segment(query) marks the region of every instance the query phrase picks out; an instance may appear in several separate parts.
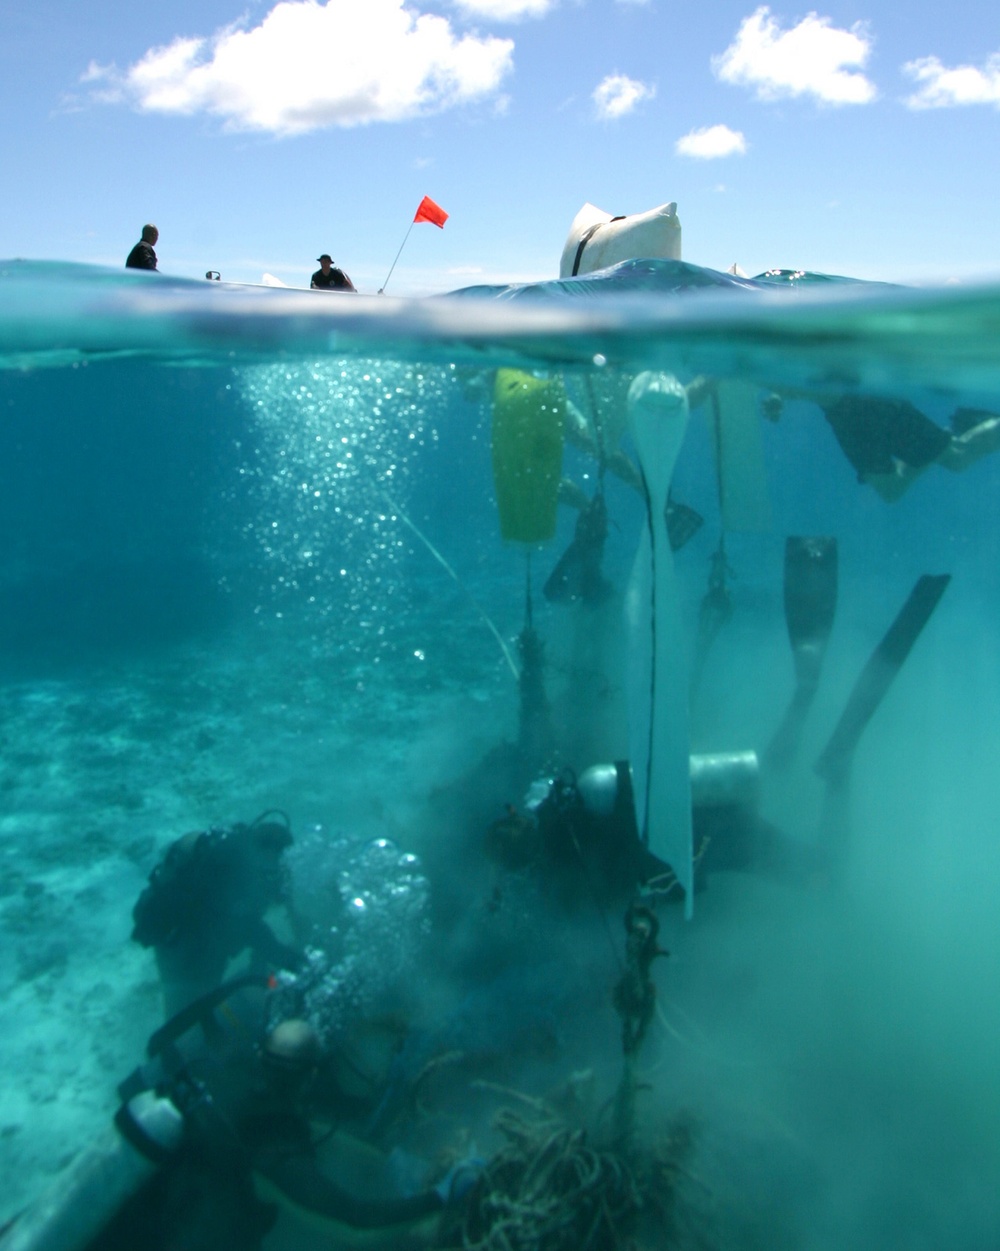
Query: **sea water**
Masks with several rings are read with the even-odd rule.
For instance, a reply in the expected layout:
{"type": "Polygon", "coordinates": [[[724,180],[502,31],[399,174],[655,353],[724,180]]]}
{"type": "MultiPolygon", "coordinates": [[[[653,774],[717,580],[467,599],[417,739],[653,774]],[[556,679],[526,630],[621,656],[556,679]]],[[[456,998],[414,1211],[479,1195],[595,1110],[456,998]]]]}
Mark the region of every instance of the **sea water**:
{"type": "MultiPolygon", "coordinates": [[[[669,957],[656,963],[657,1011],[642,1052],[641,1112],[653,1126],[683,1115],[693,1144],[683,1168],[690,1237],[719,1248],[985,1248],[1000,1244],[999,770],[1000,455],[956,475],[932,464],[895,504],[858,481],[818,407],[794,392],[905,398],[943,426],[957,407],[1000,412],[1000,288],[917,290],[782,273],[749,282],[674,263],[632,265],[604,277],[419,300],[332,297],[17,261],[0,265],[0,789],[0,1066],[0,1223],[15,1216],[108,1125],[119,1083],[162,1018],[153,955],[130,940],[133,904],[165,848],[180,835],[282,809],[291,817],[299,905],[308,913],[336,894],[353,910],[339,951],[315,954],[342,1027],[376,984],[405,980],[427,1060],[457,1032],[473,1055],[485,1034],[509,1054],[504,1080],[535,1095],[589,1066],[607,1099],[621,1058],[612,996],[625,937],[620,918],[582,898],[567,919],[529,907],[530,871],[504,872],[481,853],[491,821],[527,807],[502,770],[473,803],[462,779],[490,777],[489,761],[519,737],[519,638],[529,624],[541,639],[553,738],[537,776],[626,758],[630,746],[622,604],[646,510],[641,493],[568,442],[561,473],[587,497],[604,488],[610,523],[601,567],[609,592],[597,602],[547,599],[542,588],[573,535],[577,511],[561,505],[554,538],[530,545],[502,540],[491,451],[497,370],[560,381],[581,412],[597,411],[630,459],[623,398],[636,375],[705,376],[758,398],[785,392],[780,420],[754,419],[724,474],[711,403],[693,410],[671,490],[703,523],[673,557],[684,654],[699,670],[681,717],[694,753],[754,752],[763,761],[796,680],[784,613],[783,558],[789,536],[835,537],[840,560],[836,612],[818,686],[792,763],[761,772],[753,812],[794,849],[824,849],[829,792],[813,768],[860,674],[921,574],[951,574],[947,591],[860,737],[840,818],[851,830],[836,871],[793,873],[753,860],[708,872],[689,921],[675,902],[657,908],[669,957]],[[428,962],[433,927],[445,927],[470,994],[459,1030],[428,962]],[[714,570],[723,573],[727,611],[699,653],[699,620],[714,570]],[[596,996],[583,1015],[570,992],[583,974],[596,996]],[[526,1061],[525,1036],[547,1039],[526,1061]]],[[[486,1121],[472,1125],[484,1153],[494,1146],[486,1121]]]]}

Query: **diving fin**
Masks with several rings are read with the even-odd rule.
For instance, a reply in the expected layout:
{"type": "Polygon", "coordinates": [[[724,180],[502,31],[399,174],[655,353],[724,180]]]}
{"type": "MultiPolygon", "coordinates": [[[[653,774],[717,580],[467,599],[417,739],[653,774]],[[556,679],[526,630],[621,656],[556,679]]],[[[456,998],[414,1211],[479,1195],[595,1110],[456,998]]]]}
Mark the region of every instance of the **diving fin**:
{"type": "Polygon", "coordinates": [[[774,768],[788,767],[796,753],[805,719],[816,695],[823,662],[836,610],[838,575],[838,551],[836,538],[819,536],[791,536],[786,539],[784,562],[784,613],[794,662],[795,686],[791,700],[780,724],[764,754],[765,763],[774,768]]]}
{"type": "Polygon", "coordinates": [[[573,540],[561,557],[543,587],[544,598],[554,602],[582,602],[593,605],[602,602],[610,594],[611,586],[600,569],[608,528],[607,509],[603,492],[599,490],[581,511],[576,523],[573,540]]]}
{"type": "Polygon", "coordinates": [[[664,515],[671,550],[676,553],[691,540],[704,523],[704,518],[691,507],[674,499],[670,493],[665,504],[664,515]]]}
{"type": "Polygon", "coordinates": [[[849,776],[855,750],[865,728],[879,706],[914,644],[933,613],[952,577],[947,575],[923,575],[916,582],[906,602],[867,662],[854,687],[838,723],[826,747],[815,764],[815,772],[831,785],[845,784],[849,776]]]}

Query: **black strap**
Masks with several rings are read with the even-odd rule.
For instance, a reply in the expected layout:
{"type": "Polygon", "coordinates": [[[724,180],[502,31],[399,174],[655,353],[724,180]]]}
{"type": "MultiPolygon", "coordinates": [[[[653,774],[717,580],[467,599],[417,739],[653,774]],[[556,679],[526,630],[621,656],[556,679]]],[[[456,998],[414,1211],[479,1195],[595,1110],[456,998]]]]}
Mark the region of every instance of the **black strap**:
{"type": "Polygon", "coordinates": [[[215,1009],[232,994],[247,987],[256,986],[266,990],[268,986],[268,978],[258,974],[247,974],[228,980],[182,1009],[151,1035],[147,1044],[147,1055],[152,1058],[162,1052],[180,1036],[199,1023],[204,1024],[208,1021],[215,1009]]]}
{"type": "Polygon", "coordinates": [[[577,276],[585,247],[596,232],[603,226],[612,222],[623,220],[625,215],[619,215],[609,219],[609,222],[599,222],[594,224],[585,231],[581,238],[576,252],[573,266],[571,276],[577,276]]]}
{"type": "Polygon", "coordinates": [[[261,975],[247,974],[228,981],[185,1007],[151,1035],[147,1045],[147,1062],[138,1066],[117,1087],[118,1096],[124,1104],[140,1092],[155,1088],[162,1083],[176,1079],[184,1070],[185,1060],[177,1045],[177,1039],[192,1028],[200,1024],[207,1037],[218,1028],[213,1016],[215,1009],[236,991],[252,986],[267,989],[267,979],[261,975]]]}
{"type": "Polygon", "coordinates": [[[585,247],[595,233],[605,223],[599,222],[593,225],[586,230],[580,239],[574,260],[571,276],[577,276],[585,247]]]}

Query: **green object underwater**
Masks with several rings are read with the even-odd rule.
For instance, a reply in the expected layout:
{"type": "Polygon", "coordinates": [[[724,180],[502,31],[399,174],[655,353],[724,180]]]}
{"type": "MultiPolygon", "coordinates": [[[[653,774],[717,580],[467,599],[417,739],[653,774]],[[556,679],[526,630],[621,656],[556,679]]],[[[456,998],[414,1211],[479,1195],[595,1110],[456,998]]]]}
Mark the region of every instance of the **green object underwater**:
{"type": "Polygon", "coordinates": [[[561,381],[543,379],[519,370],[499,369],[494,386],[492,440],[492,461],[501,533],[503,540],[533,544],[546,542],[554,537],[556,529],[558,494],[563,452],[563,431],[566,396],[561,381]]]}

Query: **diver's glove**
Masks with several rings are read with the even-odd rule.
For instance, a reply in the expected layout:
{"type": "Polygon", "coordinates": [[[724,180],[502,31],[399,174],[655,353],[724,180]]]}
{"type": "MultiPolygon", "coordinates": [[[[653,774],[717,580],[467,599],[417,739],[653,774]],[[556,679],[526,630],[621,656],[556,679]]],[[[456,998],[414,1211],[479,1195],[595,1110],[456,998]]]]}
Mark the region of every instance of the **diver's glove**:
{"type": "Polygon", "coordinates": [[[433,1188],[446,1208],[454,1206],[462,1202],[468,1195],[481,1177],[486,1165],[484,1160],[475,1156],[468,1156],[456,1162],[433,1188]]]}

